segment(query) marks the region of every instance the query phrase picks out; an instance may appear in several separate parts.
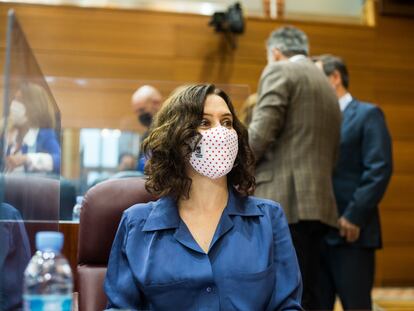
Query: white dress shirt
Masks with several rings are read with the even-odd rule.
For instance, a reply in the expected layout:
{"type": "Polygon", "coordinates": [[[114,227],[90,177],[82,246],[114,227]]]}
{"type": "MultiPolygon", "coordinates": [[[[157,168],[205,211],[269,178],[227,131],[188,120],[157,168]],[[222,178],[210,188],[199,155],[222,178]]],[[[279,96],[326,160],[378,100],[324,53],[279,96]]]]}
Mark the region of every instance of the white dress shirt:
{"type": "Polygon", "coordinates": [[[350,93],[348,92],[340,98],[338,99],[339,103],[341,112],[344,112],[346,108],[353,99],[350,93]]]}

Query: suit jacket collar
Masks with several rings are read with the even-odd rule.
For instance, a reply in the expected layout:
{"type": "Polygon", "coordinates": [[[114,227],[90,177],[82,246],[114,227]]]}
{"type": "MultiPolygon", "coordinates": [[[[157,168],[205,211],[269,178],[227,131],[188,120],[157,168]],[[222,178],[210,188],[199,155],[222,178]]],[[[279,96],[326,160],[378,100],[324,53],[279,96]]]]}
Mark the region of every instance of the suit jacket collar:
{"type": "Polygon", "coordinates": [[[357,108],[358,102],[357,100],[353,98],[352,101],[351,101],[343,112],[343,119],[347,118],[351,118],[353,117],[355,113],[357,108]]]}

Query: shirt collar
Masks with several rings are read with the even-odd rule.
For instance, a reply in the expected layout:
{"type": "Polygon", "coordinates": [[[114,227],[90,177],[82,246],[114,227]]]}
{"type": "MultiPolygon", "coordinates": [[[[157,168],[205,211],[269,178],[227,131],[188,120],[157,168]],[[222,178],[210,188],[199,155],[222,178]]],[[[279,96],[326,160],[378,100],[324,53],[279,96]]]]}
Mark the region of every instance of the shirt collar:
{"type": "MultiPolygon", "coordinates": [[[[179,227],[180,221],[177,205],[174,199],[170,197],[163,197],[154,203],[153,204],[153,208],[145,222],[142,231],[153,231],[171,229],[175,229],[179,227]]],[[[229,196],[227,205],[224,212],[231,216],[235,215],[248,217],[264,215],[259,206],[247,197],[243,197],[237,194],[236,191],[229,187],[229,196]]]]}
{"type": "Polygon", "coordinates": [[[348,92],[340,98],[339,99],[340,110],[343,112],[347,107],[352,100],[353,99],[350,93],[348,92]]]}
{"type": "Polygon", "coordinates": [[[294,62],[295,62],[306,59],[308,58],[306,56],[301,54],[296,54],[298,55],[295,55],[289,58],[289,61],[294,62]]]}
{"type": "Polygon", "coordinates": [[[228,203],[226,209],[228,215],[249,216],[262,216],[264,215],[262,211],[258,206],[258,205],[251,200],[247,197],[243,197],[237,194],[235,190],[229,188],[229,196],[228,203]]]}
{"type": "Polygon", "coordinates": [[[151,211],[149,215],[144,224],[142,231],[152,231],[170,229],[174,228],[178,228],[180,223],[180,219],[177,208],[175,200],[171,197],[166,196],[161,198],[154,203],[151,211]]]}

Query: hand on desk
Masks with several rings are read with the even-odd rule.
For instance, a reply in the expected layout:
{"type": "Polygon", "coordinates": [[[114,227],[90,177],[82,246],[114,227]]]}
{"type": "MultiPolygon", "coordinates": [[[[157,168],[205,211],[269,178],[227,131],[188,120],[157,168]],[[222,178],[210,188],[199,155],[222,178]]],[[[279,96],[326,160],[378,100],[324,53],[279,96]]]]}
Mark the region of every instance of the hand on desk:
{"type": "Polygon", "coordinates": [[[25,165],[27,161],[27,155],[21,154],[17,154],[13,155],[10,155],[6,157],[5,166],[5,172],[11,172],[17,168],[18,167],[25,165]]]}

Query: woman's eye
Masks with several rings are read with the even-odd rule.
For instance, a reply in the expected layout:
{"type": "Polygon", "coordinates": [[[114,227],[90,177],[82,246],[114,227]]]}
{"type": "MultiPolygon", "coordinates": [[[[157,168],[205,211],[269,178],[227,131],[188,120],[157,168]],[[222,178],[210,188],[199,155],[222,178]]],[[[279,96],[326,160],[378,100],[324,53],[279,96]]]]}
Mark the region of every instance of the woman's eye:
{"type": "Polygon", "coordinates": [[[226,127],[231,127],[233,126],[233,122],[231,120],[225,119],[227,120],[223,120],[222,125],[226,127]]]}
{"type": "Polygon", "coordinates": [[[200,123],[200,126],[204,127],[202,126],[208,126],[209,125],[209,121],[205,119],[202,119],[200,123]]]}

